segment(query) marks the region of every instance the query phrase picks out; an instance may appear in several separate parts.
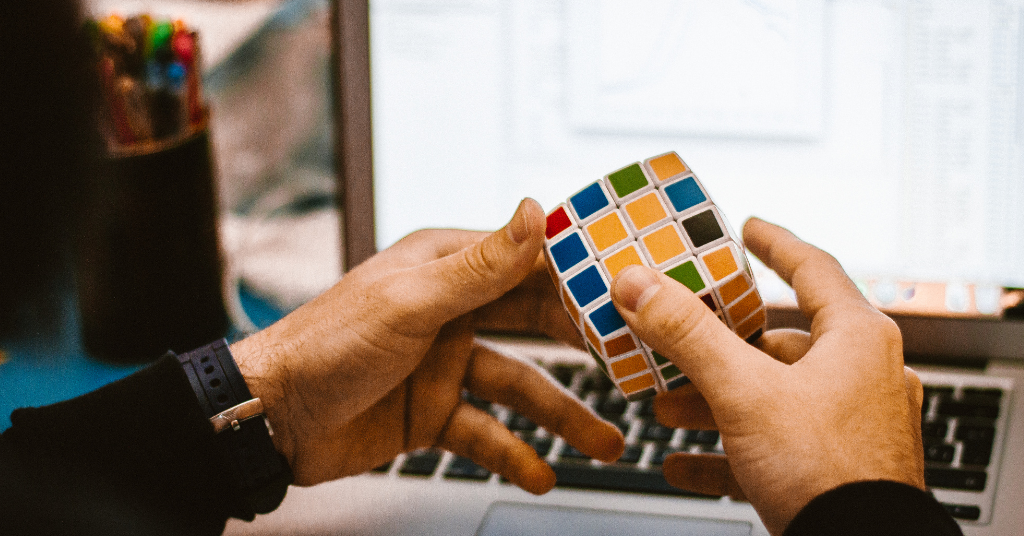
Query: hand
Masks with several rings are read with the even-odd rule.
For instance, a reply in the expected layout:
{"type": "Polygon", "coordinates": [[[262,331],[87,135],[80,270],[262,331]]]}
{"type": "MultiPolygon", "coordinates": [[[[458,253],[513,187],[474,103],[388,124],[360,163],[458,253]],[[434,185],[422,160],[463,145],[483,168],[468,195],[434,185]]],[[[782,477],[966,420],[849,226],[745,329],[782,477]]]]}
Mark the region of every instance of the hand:
{"type": "Polygon", "coordinates": [[[545,226],[544,212],[536,202],[526,199],[506,227],[492,234],[450,230],[435,230],[416,232],[347,273],[338,284],[269,328],[231,346],[252,393],[262,399],[274,431],[275,447],[287,457],[298,485],[309,485],[367,471],[391,460],[400,453],[435,446],[469,458],[532,493],[544,493],[555,485],[553,470],[497,420],[463,400],[463,390],[514,409],[591,456],[609,461],[619,458],[624,440],[616,427],[600,419],[535,365],[498,354],[474,342],[476,328],[539,332],[578,344],[578,334],[563,310],[540,256],[545,226]]]}
{"type": "Polygon", "coordinates": [[[767,331],[754,348],[733,334],[692,292],[661,273],[642,267],[625,269],[613,282],[612,296],[620,313],[640,338],[673,361],[692,381],[692,386],[664,394],[655,401],[655,414],[667,426],[719,429],[727,458],[677,453],[666,459],[663,469],[667,480],[677,486],[711,494],[746,495],[772,534],[780,534],[801,508],[818,495],[846,483],[868,480],[892,480],[924,489],[920,415],[922,388],[918,377],[903,365],[901,333],[890,319],[871,307],[834,258],[781,228],[753,218],[744,225],[745,245],[795,289],[801,312],[811,320],[811,333],[785,330],[767,331]]]}

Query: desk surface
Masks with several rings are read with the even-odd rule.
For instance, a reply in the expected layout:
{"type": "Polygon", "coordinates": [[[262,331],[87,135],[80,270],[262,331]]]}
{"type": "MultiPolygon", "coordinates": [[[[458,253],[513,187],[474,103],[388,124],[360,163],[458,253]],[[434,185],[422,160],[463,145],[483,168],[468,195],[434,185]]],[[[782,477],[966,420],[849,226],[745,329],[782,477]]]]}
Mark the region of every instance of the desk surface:
{"type": "MultiPolygon", "coordinates": [[[[10,413],[17,408],[47,405],[84,394],[139,370],[144,364],[120,365],[103,362],[91,356],[83,349],[79,335],[77,310],[73,299],[68,299],[63,308],[60,330],[51,335],[14,343],[6,343],[1,346],[6,356],[6,361],[0,363],[0,432],[11,426],[10,413]]],[[[284,312],[241,285],[239,291],[239,297],[246,315],[261,330],[283,316],[284,312]]],[[[240,335],[236,329],[228,335],[229,340],[240,335]]]]}

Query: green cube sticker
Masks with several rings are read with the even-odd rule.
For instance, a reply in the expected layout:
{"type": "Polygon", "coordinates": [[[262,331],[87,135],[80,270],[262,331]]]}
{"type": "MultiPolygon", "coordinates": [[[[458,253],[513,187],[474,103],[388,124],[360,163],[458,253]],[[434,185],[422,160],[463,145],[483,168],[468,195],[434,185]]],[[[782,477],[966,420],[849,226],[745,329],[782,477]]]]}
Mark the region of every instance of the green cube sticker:
{"type": "Polygon", "coordinates": [[[622,198],[648,185],[648,181],[639,164],[633,164],[608,176],[610,182],[618,197],[622,198]]]}
{"type": "Polygon", "coordinates": [[[669,360],[665,357],[656,351],[652,351],[652,355],[657,365],[661,365],[669,362],[669,360]]]}
{"type": "Polygon", "coordinates": [[[669,380],[678,376],[682,374],[680,369],[674,365],[670,365],[660,370],[662,375],[665,380],[669,380]]]}
{"type": "Polygon", "coordinates": [[[705,288],[705,284],[692,260],[690,260],[665,272],[666,275],[688,287],[692,292],[697,292],[705,288]]]}

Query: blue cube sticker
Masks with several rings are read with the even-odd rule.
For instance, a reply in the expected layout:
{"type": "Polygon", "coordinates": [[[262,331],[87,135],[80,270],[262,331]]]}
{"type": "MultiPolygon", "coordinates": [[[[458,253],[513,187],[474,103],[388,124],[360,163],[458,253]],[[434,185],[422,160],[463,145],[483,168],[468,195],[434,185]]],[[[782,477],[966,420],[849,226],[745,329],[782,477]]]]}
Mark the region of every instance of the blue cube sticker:
{"type": "Polygon", "coordinates": [[[610,204],[610,202],[601,186],[595,182],[570,198],[570,202],[579,219],[582,220],[596,213],[610,204]]]}
{"type": "Polygon", "coordinates": [[[550,247],[550,253],[560,273],[564,272],[589,257],[589,253],[585,246],[579,233],[574,233],[550,247]]]}
{"type": "Polygon", "coordinates": [[[609,301],[605,304],[598,307],[589,313],[588,316],[594,327],[602,337],[607,335],[627,325],[615,308],[613,303],[609,301]]]}
{"type": "Polygon", "coordinates": [[[681,181],[674,183],[663,188],[664,193],[672,204],[676,212],[681,212],[708,200],[696,182],[691,176],[681,181]]]}
{"type": "Polygon", "coordinates": [[[567,287],[574,297],[581,308],[585,307],[608,292],[608,288],[596,265],[592,265],[571,278],[566,283],[567,287]]]}

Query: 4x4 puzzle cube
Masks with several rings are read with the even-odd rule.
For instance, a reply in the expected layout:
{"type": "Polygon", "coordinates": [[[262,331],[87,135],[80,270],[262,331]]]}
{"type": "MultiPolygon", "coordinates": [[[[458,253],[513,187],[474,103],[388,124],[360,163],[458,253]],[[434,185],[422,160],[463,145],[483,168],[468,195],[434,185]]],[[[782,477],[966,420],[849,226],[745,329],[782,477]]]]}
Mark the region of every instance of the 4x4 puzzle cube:
{"type": "Polygon", "coordinates": [[[548,214],[545,251],[551,276],[560,292],[563,304],[580,331],[593,358],[628,400],[639,400],[684,384],[688,381],[678,368],[638,339],[615,309],[610,296],[610,283],[617,273],[629,265],[638,264],[657,269],[688,287],[735,333],[748,341],[755,341],[765,330],[766,314],[738,236],[732,230],[701,183],[674,151],[623,167],[582,189],[548,214]]]}

